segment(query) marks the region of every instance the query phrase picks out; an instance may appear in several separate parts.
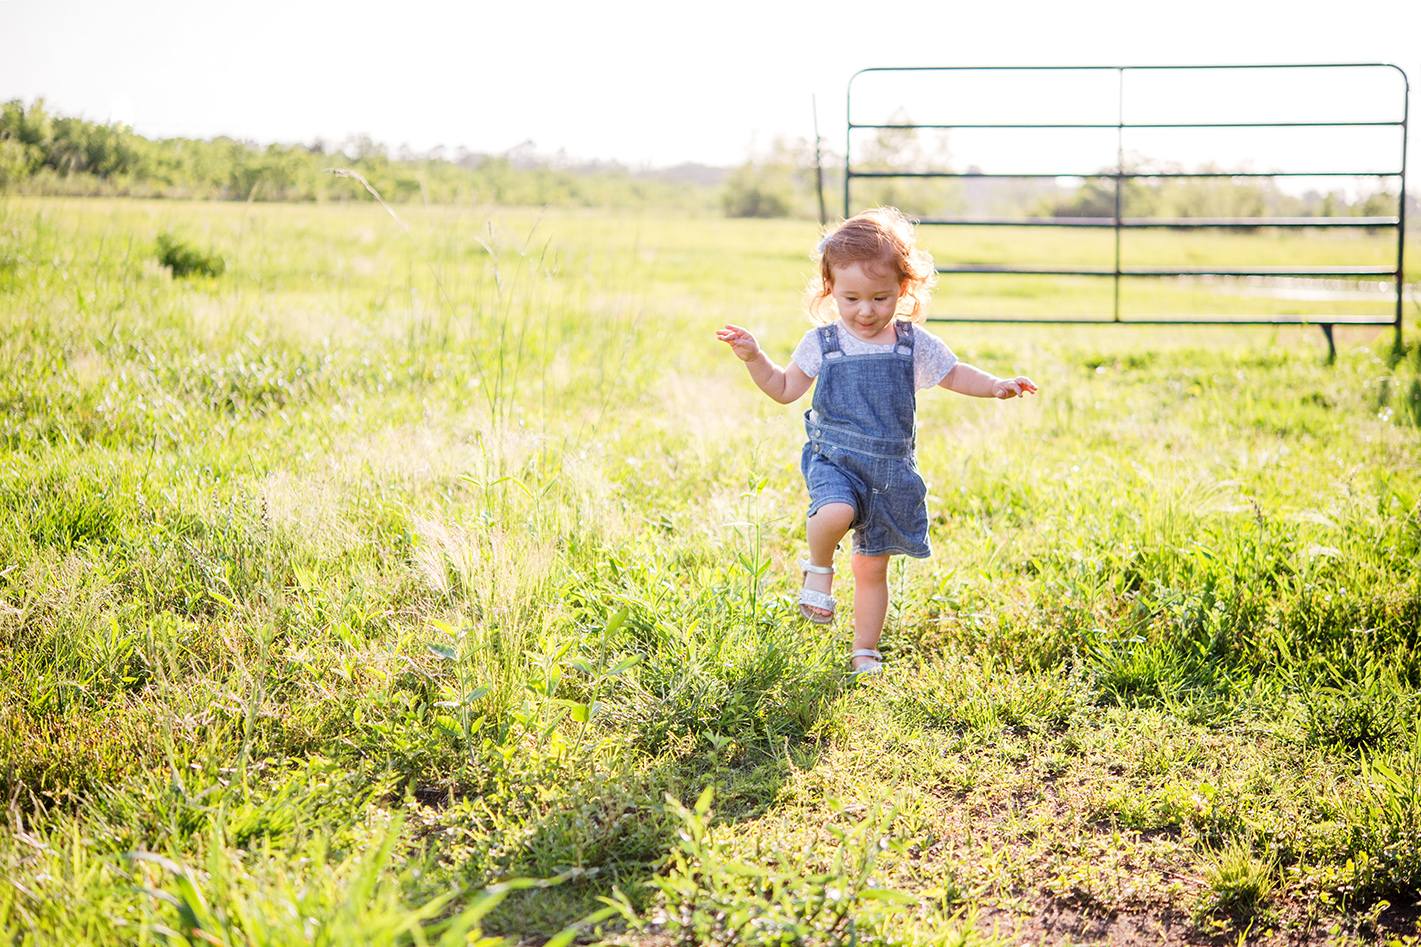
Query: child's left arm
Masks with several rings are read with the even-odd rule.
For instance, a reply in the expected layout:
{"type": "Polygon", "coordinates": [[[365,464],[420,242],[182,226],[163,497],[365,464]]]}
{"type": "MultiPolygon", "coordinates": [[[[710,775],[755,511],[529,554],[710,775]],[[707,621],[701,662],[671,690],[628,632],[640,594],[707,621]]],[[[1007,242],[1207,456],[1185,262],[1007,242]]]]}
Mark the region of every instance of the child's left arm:
{"type": "Polygon", "coordinates": [[[938,385],[953,392],[975,397],[1008,399],[1037,392],[1038,386],[1025,376],[1003,379],[967,363],[957,362],[938,385]]]}

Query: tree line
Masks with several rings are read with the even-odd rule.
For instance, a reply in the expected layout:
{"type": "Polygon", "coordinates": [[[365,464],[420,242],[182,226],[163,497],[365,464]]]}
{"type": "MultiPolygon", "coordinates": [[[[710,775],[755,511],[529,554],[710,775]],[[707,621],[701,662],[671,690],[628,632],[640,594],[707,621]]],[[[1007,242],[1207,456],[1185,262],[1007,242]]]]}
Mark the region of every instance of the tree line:
{"type": "Polygon", "coordinates": [[[330,167],[347,167],[359,172],[389,203],[414,201],[587,206],[652,206],[699,209],[717,206],[720,171],[693,166],[639,174],[613,162],[574,166],[538,158],[525,148],[497,156],[460,151],[452,161],[438,154],[391,156],[387,148],[362,136],[333,148],[324,143],[260,145],[227,137],[148,139],[122,124],[51,114],[41,98],[28,105],[17,99],[0,105],[0,192],[47,195],[157,197],[266,201],[371,200],[359,182],[327,173],[330,167]]]}

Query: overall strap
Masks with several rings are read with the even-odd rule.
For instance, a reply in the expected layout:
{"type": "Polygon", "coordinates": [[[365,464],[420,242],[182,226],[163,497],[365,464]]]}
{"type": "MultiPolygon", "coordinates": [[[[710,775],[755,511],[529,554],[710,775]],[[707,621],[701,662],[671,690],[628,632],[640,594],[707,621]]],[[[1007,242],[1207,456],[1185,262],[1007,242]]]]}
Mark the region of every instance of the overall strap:
{"type": "Polygon", "coordinates": [[[818,327],[817,332],[821,350],[821,355],[826,358],[832,355],[842,355],[836,326],[831,324],[818,327]]]}
{"type": "Polygon", "coordinates": [[[896,340],[894,354],[912,355],[914,351],[914,327],[912,323],[896,320],[894,322],[896,340]]]}

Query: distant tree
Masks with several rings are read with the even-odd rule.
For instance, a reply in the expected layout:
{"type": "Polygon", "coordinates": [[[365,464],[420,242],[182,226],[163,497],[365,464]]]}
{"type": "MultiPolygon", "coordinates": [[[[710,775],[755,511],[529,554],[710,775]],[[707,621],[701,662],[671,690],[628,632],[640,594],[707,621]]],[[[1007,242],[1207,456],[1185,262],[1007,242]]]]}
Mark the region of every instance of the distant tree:
{"type": "Polygon", "coordinates": [[[62,117],[54,120],[54,135],[47,164],[58,172],[68,174],[87,172],[101,178],[136,170],[141,160],[141,153],[134,135],[126,126],[115,124],[98,124],[71,117],[62,117]]]}
{"type": "Polygon", "coordinates": [[[42,99],[37,99],[28,110],[19,98],[0,105],[0,189],[29,177],[43,165],[53,134],[52,120],[45,112],[42,99]]]}
{"type": "Polygon", "coordinates": [[[43,99],[37,99],[27,110],[21,100],[13,99],[0,106],[0,139],[9,139],[23,144],[46,148],[53,137],[52,118],[45,112],[43,99]]]}
{"type": "Polygon", "coordinates": [[[726,215],[732,217],[817,217],[817,197],[815,193],[814,151],[811,143],[803,139],[788,139],[776,137],[766,151],[730,172],[722,190],[722,202],[726,215]]]}
{"type": "Polygon", "coordinates": [[[32,158],[30,148],[16,140],[0,138],[0,190],[6,190],[17,183],[28,179],[32,171],[32,158]]]}
{"type": "MultiPolygon", "coordinates": [[[[1354,204],[1351,209],[1353,215],[1365,217],[1381,217],[1394,216],[1399,213],[1400,205],[1396,194],[1386,191],[1379,191],[1363,197],[1354,204]]],[[[1369,227],[1365,229],[1369,233],[1377,233],[1381,228],[1369,227]]]]}
{"type": "MultiPolygon", "coordinates": [[[[1299,216],[1308,213],[1307,200],[1281,192],[1273,180],[1265,178],[1201,177],[1175,176],[1184,170],[1181,166],[1150,161],[1139,156],[1131,156],[1125,171],[1135,174],[1161,173],[1162,177],[1128,177],[1121,180],[1120,212],[1123,217],[1201,218],[1251,218],[1267,216],[1299,216]]],[[[1043,213],[1058,217],[1114,217],[1116,210],[1114,177],[1108,173],[1087,178],[1073,192],[1048,199],[1042,208],[1043,213]]],[[[1218,174],[1220,170],[1211,164],[1196,169],[1206,175],[1218,174]]],[[[1253,229],[1245,223],[1237,229],[1253,229]]]]}
{"type": "Polygon", "coordinates": [[[789,216],[794,203],[792,169],[785,166],[748,163],[732,171],[725,185],[722,198],[726,216],[742,218],[776,218],[789,216]]]}
{"type": "MultiPolygon", "coordinates": [[[[925,136],[917,127],[878,128],[873,138],[858,146],[853,156],[853,169],[857,171],[899,172],[952,172],[952,159],[946,132],[937,131],[925,136]]],[[[860,181],[852,187],[853,210],[876,205],[893,206],[910,215],[919,216],[955,215],[965,211],[967,205],[961,181],[951,178],[890,177],[860,181]]],[[[899,126],[912,125],[909,113],[900,109],[889,116],[888,124],[899,126]]]]}
{"type": "Polygon", "coordinates": [[[1116,212],[1115,180],[1110,176],[1086,177],[1080,186],[1070,194],[1047,199],[1046,215],[1061,218],[1113,218],[1116,212]]]}

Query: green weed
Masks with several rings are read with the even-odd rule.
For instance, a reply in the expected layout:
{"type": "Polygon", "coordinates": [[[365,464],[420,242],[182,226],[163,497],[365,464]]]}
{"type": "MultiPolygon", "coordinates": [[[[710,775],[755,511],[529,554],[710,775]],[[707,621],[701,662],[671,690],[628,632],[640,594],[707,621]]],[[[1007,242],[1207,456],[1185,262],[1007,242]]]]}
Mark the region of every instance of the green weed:
{"type": "Polygon", "coordinates": [[[1259,914],[1264,911],[1276,886],[1277,866],[1271,859],[1257,855],[1246,841],[1235,840],[1206,856],[1203,866],[1205,889],[1200,895],[1197,911],[1206,924],[1221,923],[1239,929],[1251,928],[1259,914]]]}
{"type": "Polygon", "coordinates": [[[157,258],[160,265],[169,268],[176,279],[196,275],[215,277],[222,275],[226,270],[225,259],[209,251],[203,251],[167,232],[163,232],[157,236],[157,258]]]}

